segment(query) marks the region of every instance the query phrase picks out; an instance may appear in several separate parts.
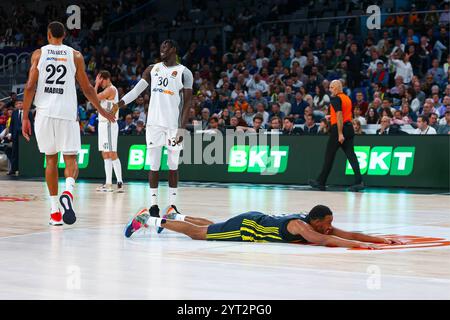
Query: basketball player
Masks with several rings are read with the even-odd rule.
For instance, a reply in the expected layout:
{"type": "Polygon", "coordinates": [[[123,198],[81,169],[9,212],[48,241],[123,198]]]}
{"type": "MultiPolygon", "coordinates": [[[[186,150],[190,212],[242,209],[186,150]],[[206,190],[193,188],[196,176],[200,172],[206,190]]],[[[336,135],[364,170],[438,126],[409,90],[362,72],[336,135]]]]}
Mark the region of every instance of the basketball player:
{"type": "Polygon", "coordinates": [[[37,142],[40,152],[46,154],[46,166],[45,175],[50,197],[51,206],[50,225],[63,225],[62,221],[67,224],[73,224],[76,220],[73,204],[73,192],[76,179],[78,175],[77,154],[81,148],[80,129],[77,119],[78,110],[75,80],[77,80],[84,94],[99,112],[103,116],[110,121],[114,122],[116,118],[101,108],[94,89],[89,82],[85,69],[84,58],[79,52],[70,47],[63,44],[63,40],[65,36],[65,29],[63,24],[59,22],[53,22],[48,25],[47,39],[49,44],[33,52],[31,59],[31,65],[27,82],[24,91],[23,120],[22,129],[23,135],[29,142],[31,134],[31,126],[28,113],[33,100],[36,107],[35,129],[37,142]],[[58,203],[58,152],[62,152],[66,166],[64,173],[66,178],[65,189],[59,198],[59,202],[64,210],[62,215],[58,203]]]}
{"type": "Polygon", "coordinates": [[[183,102],[182,111],[181,128],[184,128],[188,121],[192,95],[193,76],[191,71],[176,61],[178,50],[176,42],[172,40],[165,40],[160,47],[161,62],[148,66],[144,72],[141,79],[132,90],[125,95],[118,103],[119,108],[133,101],[150,85],[151,95],[147,118],[146,133],[146,141],[150,166],[149,177],[151,196],[151,206],[149,210],[151,216],[159,217],[158,194],[159,171],[163,146],[167,146],[168,154],[169,180],[169,208],[176,208],[176,203],[178,176],[178,164],[183,138],[178,128],[181,101],[183,102]]]}
{"type": "Polygon", "coordinates": [[[125,229],[125,235],[128,239],[135,232],[141,228],[155,227],[167,229],[184,234],[196,240],[240,241],[249,242],[292,242],[309,243],[326,246],[375,249],[379,247],[373,243],[394,244],[403,244],[401,241],[341,230],[332,226],[333,214],[329,207],[322,205],[317,205],[307,214],[295,214],[274,216],[252,211],[241,214],[221,223],[214,223],[206,219],[182,215],[176,212],[173,208],[169,208],[165,218],[151,217],[146,209],[141,210],[130,220],[125,229]]]}
{"type": "MultiPolygon", "coordinates": [[[[106,180],[105,184],[97,188],[97,191],[106,192],[113,192],[112,183],[112,171],[114,170],[117,180],[117,192],[123,192],[123,187],[121,163],[117,153],[117,145],[119,128],[117,122],[113,123],[109,122],[106,118],[99,114],[98,137],[98,147],[102,154],[104,161],[106,180]]],[[[99,86],[103,88],[102,92],[97,94],[97,96],[100,101],[101,107],[108,112],[111,112],[113,104],[118,102],[119,98],[118,91],[115,86],[111,82],[111,74],[105,70],[99,72],[96,78],[95,87],[95,91],[98,91],[99,86]]],[[[119,110],[118,107],[115,115],[115,119],[118,120],[119,110]]]]}

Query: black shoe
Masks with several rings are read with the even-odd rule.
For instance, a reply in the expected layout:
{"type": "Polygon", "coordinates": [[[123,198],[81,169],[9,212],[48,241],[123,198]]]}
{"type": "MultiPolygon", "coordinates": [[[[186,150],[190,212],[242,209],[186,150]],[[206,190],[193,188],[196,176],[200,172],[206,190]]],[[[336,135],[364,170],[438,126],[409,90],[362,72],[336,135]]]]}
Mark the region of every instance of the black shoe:
{"type": "Polygon", "coordinates": [[[149,212],[151,217],[155,217],[160,218],[159,211],[160,213],[160,210],[158,206],[159,205],[154,205],[150,207],[149,212]]]}
{"type": "Polygon", "coordinates": [[[325,191],[326,189],[325,185],[320,184],[318,181],[314,180],[311,180],[311,178],[308,182],[310,186],[314,189],[317,189],[321,191],[325,191]]]}
{"type": "Polygon", "coordinates": [[[171,206],[175,211],[177,214],[181,214],[175,205],[171,205],[171,206]]]}
{"type": "Polygon", "coordinates": [[[363,182],[360,183],[356,184],[355,184],[349,187],[348,190],[353,192],[357,192],[364,189],[365,187],[363,182]]]}
{"type": "Polygon", "coordinates": [[[15,172],[11,171],[10,170],[7,174],[8,176],[15,175],[15,172]]]}
{"type": "Polygon", "coordinates": [[[124,193],[124,191],[123,182],[119,182],[118,181],[117,186],[116,192],[119,193],[124,193]]]}

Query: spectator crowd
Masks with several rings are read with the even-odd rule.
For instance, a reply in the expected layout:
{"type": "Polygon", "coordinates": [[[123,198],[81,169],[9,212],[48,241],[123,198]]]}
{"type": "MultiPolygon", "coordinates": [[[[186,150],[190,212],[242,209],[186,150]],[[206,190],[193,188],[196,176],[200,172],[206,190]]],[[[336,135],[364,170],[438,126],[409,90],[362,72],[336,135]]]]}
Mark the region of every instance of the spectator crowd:
{"type": "MultiPolygon", "coordinates": [[[[376,134],[404,134],[408,133],[427,134],[448,134],[450,130],[450,108],[449,1],[420,2],[424,7],[411,6],[406,15],[390,15],[385,19],[381,30],[370,30],[364,35],[341,32],[337,37],[320,34],[300,34],[291,36],[274,33],[267,41],[248,35],[243,35],[238,26],[247,25],[255,19],[247,7],[231,22],[233,33],[226,50],[221,52],[214,42],[193,42],[179,52],[179,61],[190,69],[194,76],[194,92],[188,128],[219,132],[229,129],[241,132],[274,132],[289,135],[302,135],[327,134],[329,129],[328,118],[330,100],[329,83],[337,78],[343,83],[344,91],[353,101],[354,127],[357,134],[364,134],[372,124],[377,128],[376,134]],[[419,10],[439,10],[446,12],[417,13],[419,10]]],[[[93,83],[98,72],[103,69],[110,71],[112,83],[118,88],[120,98],[139,81],[146,66],[158,61],[160,39],[152,36],[146,42],[115,49],[103,43],[104,24],[98,22],[122,10],[119,2],[107,7],[100,4],[85,3],[93,13],[87,25],[89,31],[83,38],[71,31],[66,42],[81,50],[85,58],[87,72],[93,83]]],[[[141,135],[145,133],[146,111],[150,98],[147,92],[120,111],[120,135],[141,135]]],[[[3,43],[9,42],[19,46],[17,32],[22,32],[26,41],[36,40],[36,30],[40,30],[41,40],[33,42],[38,46],[44,44],[42,25],[27,15],[25,6],[18,6],[14,14],[16,24],[2,35],[3,43]],[[22,20],[26,20],[22,29],[18,28],[22,20]]],[[[96,112],[80,93],[78,100],[79,105],[80,133],[87,135],[96,134],[98,121],[96,112]]],[[[0,101],[0,137],[7,140],[7,130],[17,99],[13,94],[7,103],[0,101]]],[[[187,19],[182,11],[175,19],[187,19]]],[[[5,16],[4,10],[0,8],[0,16],[5,16]]]]}

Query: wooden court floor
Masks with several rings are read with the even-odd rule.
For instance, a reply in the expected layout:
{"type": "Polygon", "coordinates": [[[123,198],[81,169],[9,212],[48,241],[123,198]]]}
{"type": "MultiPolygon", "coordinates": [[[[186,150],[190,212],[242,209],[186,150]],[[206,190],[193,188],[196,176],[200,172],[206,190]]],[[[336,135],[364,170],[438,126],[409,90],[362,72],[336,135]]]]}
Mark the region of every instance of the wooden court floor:
{"type": "MultiPolygon", "coordinates": [[[[288,188],[272,186],[218,185],[181,184],[178,197],[179,209],[186,214],[204,217],[219,222],[242,212],[253,210],[272,214],[305,211],[320,203],[330,206],[334,213],[334,224],[340,228],[374,234],[397,235],[411,242],[407,246],[374,251],[349,250],[344,248],[328,248],[308,245],[195,241],[167,230],[158,236],[154,230],[136,234],[131,240],[123,238],[123,228],[130,216],[141,207],[148,206],[149,190],[146,183],[138,182],[127,184],[125,194],[97,193],[95,183],[79,182],[76,187],[75,204],[78,220],[74,226],[48,227],[49,203],[45,184],[40,181],[0,180],[0,299],[394,299],[450,299],[450,199],[446,194],[415,194],[403,192],[369,191],[360,193],[311,191],[304,188],[288,188]]],[[[167,184],[160,185],[160,208],[167,204],[167,184]]]]}

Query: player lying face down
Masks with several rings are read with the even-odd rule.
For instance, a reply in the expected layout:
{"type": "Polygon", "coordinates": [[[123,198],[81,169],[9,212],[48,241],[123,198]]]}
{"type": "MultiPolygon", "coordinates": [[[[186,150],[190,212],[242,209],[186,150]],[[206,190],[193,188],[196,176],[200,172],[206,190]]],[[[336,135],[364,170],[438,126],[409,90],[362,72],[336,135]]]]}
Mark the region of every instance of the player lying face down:
{"type": "Polygon", "coordinates": [[[307,214],[294,214],[274,216],[252,211],[241,214],[221,223],[214,223],[208,219],[192,217],[179,214],[174,210],[168,209],[167,214],[160,218],[151,217],[147,209],[142,209],[130,220],[125,229],[125,236],[129,237],[139,229],[153,226],[158,227],[158,234],[165,228],[177,232],[182,233],[196,240],[240,241],[251,242],[262,242],[311,243],[325,246],[376,249],[380,247],[376,244],[404,244],[397,240],[384,238],[346,231],[336,228],[332,225],[333,219],[332,211],[327,206],[317,205],[307,214]]]}

